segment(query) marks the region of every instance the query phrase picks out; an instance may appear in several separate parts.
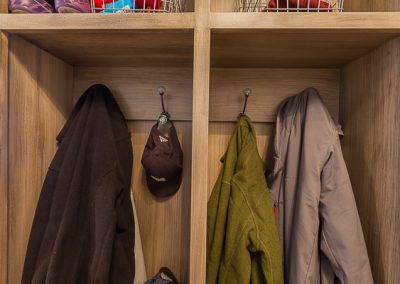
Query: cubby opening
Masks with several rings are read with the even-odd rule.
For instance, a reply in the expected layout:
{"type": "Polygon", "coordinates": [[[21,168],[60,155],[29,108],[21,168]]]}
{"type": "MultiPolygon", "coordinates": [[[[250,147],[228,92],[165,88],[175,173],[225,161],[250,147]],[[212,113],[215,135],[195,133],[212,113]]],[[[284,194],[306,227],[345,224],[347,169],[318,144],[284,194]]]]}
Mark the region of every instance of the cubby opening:
{"type": "Polygon", "coordinates": [[[131,132],[134,157],[132,180],[132,190],[135,202],[147,272],[149,278],[157,273],[160,267],[168,266],[182,283],[189,283],[189,262],[191,199],[192,108],[193,78],[193,31],[176,32],[172,30],[161,32],[123,32],[104,35],[88,32],[78,34],[46,33],[34,33],[27,35],[9,35],[9,170],[8,269],[8,283],[20,283],[27,243],[35,210],[45,175],[57,148],[56,137],[68,117],[74,103],[89,86],[96,83],[103,83],[109,87],[120,106],[127,120],[131,132]],[[161,200],[154,197],[147,188],[145,174],[140,160],[151,128],[162,111],[160,97],[157,91],[158,86],[166,87],[165,106],[170,113],[178,134],[184,155],[184,167],[181,187],[177,193],[170,198],[161,200]]]}
{"type": "Polygon", "coordinates": [[[397,77],[400,73],[398,48],[400,41],[399,35],[387,34],[318,34],[309,31],[300,35],[263,31],[217,30],[211,33],[211,58],[209,116],[208,194],[210,195],[222,165],[219,160],[225,152],[238,115],[242,110],[244,101],[244,88],[252,88],[252,93],[248,100],[246,113],[253,121],[256,129],[259,154],[267,166],[273,165],[269,152],[273,142],[276,114],[279,104],[286,98],[298,93],[307,87],[317,88],[334,120],[342,126],[345,135],[341,138],[343,153],[348,169],[366,241],[375,283],[394,283],[398,276],[389,268],[385,271],[384,266],[392,267],[399,253],[392,253],[388,243],[396,244],[396,230],[392,225],[398,222],[396,203],[396,183],[400,179],[392,177],[399,163],[391,158],[396,151],[388,141],[389,137],[399,134],[398,125],[399,118],[394,109],[399,104],[398,91],[400,87],[397,77]]]}

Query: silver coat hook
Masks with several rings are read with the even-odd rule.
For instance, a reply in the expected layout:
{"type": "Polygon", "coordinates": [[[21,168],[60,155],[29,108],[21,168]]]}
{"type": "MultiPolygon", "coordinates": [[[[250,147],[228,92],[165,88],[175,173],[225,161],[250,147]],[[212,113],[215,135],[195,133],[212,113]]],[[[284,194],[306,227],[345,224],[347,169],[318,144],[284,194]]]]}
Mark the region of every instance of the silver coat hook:
{"type": "Polygon", "coordinates": [[[245,115],[246,108],[247,106],[247,102],[248,98],[252,92],[253,91],[249,88],[245,88],[243,91],[245,97],[245,101],[242,113],[239,115],[245,115]]]}
{"type": "Polygon", "coordinates": [[[162,109],[163,113],[167,113],[164,106],[164,95],[166,92],[166,88],[163,86],[159,86],[157,89],[158,93],[161,97],[161,99],[162,109]]]}
{"type": "Polygon", "coordinates": [[[163,86],[159,86],[157,89],[157,90],[159,94],[159,95],[163,96],[165,94],[166,90],[167,89],[163,86]]]}

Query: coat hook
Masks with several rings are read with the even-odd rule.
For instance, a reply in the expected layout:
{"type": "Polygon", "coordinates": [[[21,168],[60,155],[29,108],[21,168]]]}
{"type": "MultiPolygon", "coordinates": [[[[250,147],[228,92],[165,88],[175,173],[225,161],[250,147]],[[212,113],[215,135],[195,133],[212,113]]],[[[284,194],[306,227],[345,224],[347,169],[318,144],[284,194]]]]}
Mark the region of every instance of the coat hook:
{"type": "Polygon", "coordinates": [[[247,106],[247,102],[248,98],[252,92],[253,91],[249,88],[245,88],[243,91],[245,97],[245,101],[242,113],[239,115],[245,115],[246,108],[247,106]]]}
{"type": "Polygon", "coordinates": [[[163,86],[159,86],[157,89],[158,92],[161,97],[161,99],[162,109],[163,113],[167,113],[166,112],[164,105],[164,95],[166,91],[166,88],[163,86]]]}

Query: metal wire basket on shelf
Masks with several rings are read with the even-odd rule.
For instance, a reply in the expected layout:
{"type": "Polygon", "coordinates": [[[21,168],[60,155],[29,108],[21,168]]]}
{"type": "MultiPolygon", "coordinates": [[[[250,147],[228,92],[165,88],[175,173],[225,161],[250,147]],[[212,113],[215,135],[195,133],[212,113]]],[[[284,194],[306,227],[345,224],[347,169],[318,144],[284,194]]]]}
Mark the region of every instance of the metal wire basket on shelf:
{"type": "Polygon", "coordinates": [[[342,12],[343,8],[344,0],[238,0],[238,8],[239,12],[342,12]]]}
{"type": "Polygon", "coordinates": [[[175,13],[184,12],[185,0],[90,0],[91,4],[92,13],[175,13]]]}

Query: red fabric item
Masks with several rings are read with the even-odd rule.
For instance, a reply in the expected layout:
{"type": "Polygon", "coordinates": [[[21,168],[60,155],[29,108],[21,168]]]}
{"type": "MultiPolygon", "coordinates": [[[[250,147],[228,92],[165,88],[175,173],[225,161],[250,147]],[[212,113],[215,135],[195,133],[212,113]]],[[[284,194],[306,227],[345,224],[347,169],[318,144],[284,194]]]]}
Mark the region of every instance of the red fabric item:
{"type": "MultiPolygon", "coordinates": [[[[318,8],[318,3],[320,8],[330,8],[329,3],[324,1],[316,0],[310,0],[310,8],[318,8]],[[320,5],[319,3],[320,1],[320,5]]],[[[308,6],[308,0],[289,0],[289,3],[290,7],[297,7],[297,3],[299,2],[299,8],[307,8],[308,6]]]]}
{"type": "Polygon", "coordinates": [[[135,4],[137,9],[159,9],[161,5],[161,1],[159,0],[136,0],[135,4]],[[143,6],[146,5],[146,7],[143,6]]]}
{"type": "Polygon", "coordinates": [[[103,3],[105,4],[112,3],[113,0],[104,0],[104,3],[103,0],[94,0],[95,6],[97,8],[103,8],[103,3]]]}
{"type": "MultiPolygon", "coordinates": [[[[276,8],[282,9],[286,9],[287,7],[287,1],[285,0],[279,0],[279,7],[277,7],[277,0],[271,0],[268,2],[268,6],[263,9],[263,12],[276,12],[276,8]]],[[[322,10],[319,12],[327,12],[332,10],[327,8],[333,8],[328,4],[330,3],[320,0],[310,0],[310,4],[309,8],[318,8],[318,4],[319,4],[319,8],[323,9],[327,9],[326,10],[322,10]]],[[[289,8],[308,8],[308,0],[289,0],[289,8]],[[297,6],[298,4],[299,2],[299,6],[297,6]]]]}
{"type": "Polygon", "coordinates": [[[283,8],[287,8],[287,1],[285,0],[279,0],[279,2],[276,1],[278,0],[271,0],[268,2],[268,6],[265,8],[264,8],[263,12],[276,12],[278,8],[280,9],[283,8]],[[277,5],[277,3],[279,3],[279,8],[277,5]]]}
{"type": "Polygon", "coordinates": [[[273,209],[274,211],[274,215],[276,219],[277,209],[276,207],[275,207],[273,209]]]}
{"type": "Polygon", "coordinates": [[[105,8],[105,5],[109,3],[111,3],[114,1],[112,0],[104,0],[104,1],[103,3],[103,0],[94,0],[95,8],[98,8],[95,11],[97,13],[99,13],[104,10],[102,9],[100,10],[99,8],[105,8]],[[102,4],[104,3],[104,5],[102,4]]]}

